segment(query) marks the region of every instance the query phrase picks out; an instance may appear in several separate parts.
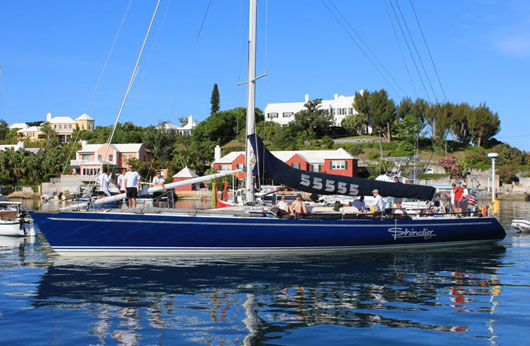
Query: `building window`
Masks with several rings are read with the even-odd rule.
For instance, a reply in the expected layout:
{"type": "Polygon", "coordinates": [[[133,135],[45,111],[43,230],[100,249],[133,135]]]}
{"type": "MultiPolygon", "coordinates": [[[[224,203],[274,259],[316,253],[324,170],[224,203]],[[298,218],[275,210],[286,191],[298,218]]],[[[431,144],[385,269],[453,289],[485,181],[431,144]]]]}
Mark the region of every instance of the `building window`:
{"type": "Polygon", "coordinates": [[[245,169],[245,164],[241,163],[242,164],[236,164],[236,169],[238,169],[245,170],[246,168],[245,169]]]}
{"type": "Polygon", "coordinates": [[[319,164],[311,164],[310,168],[312,170],[310,171],[317,172],[321,172],[321,165],[319,164]]]}
{"type": "Polygon", "coordinates": [[[268,117],[269,119],[278,118],[278,113],[276,112],[274,113],[268,113],[268,117]]]}
{"type": "Polygon", "coordinates": [[[98,161],[102,161],[102,155],[98,155],[98,161]]]}
{"type": "Polygon", "coordinates": [[[90,160],[92,155],[90,154],[81,154],[81,160],[86,161],[90,160]]]}
{"type": "Polygon", "coordinates": [[[330,168],[333,170],[343,170],[347,168],[347,164],[346,161],[342,160],[340,161],[330,161],[330,168]]]}
{"type": "Polygon", "coordinates": [[[301,164],[299,163],[291,163],[291,167],[296,168],[294,169],[299,169],[301,168],[301,164]]]}
{"type": "Polygon", "coordinates": [[[283,118],[288,118],[293,116],[295,114],[292,112],[283,112],[283,118]]]}
{"type": "Polygon", "coordinates": [[[82,130],[84,130],[84,124],[82,124],[81,127],[82,130]]]}
{"type": "Polygon", "coordinates": [[[229,164],[220,164],[219,167],[219,171],[228,171],[232,169],[232,166],[229,164]]]}
{"type": "Polygon", "coordinates": [[[58,128],[57,127],[57,125],[54,125],[54,129],[58,128]]]}
{"type": "Polygon", "coordinates": [[[352,115],[353,113],[353,108],[348,108],[348,115],[352,115]]]}
{"type": "Polygon", "coordinates": [[[113,161],[113,154],[109,154],[109,161],[113,161]]]}

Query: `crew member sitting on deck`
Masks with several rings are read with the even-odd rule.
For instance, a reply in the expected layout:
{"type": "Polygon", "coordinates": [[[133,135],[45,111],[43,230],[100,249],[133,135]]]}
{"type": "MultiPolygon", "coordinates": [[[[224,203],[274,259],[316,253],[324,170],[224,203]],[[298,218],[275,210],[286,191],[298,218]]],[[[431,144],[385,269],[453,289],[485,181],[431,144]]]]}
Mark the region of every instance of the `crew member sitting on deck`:
{"type": "Polygon", "coordinates": [[[302,198],[301,194],[297,194],[296,196],[296,200],[291,203],[290,209],[291,215],[300,214],[307,214],[307,208],[303,202],[302,203],[302,198]]]}
{"type": "Polygon", "coordinates": [[[282,210],[288,212],[290,212],[289,206],[287,202],[286,203],[286,198],[285,196],[281,196],[281,200],[277,203],[277,207],[282,210]]]}

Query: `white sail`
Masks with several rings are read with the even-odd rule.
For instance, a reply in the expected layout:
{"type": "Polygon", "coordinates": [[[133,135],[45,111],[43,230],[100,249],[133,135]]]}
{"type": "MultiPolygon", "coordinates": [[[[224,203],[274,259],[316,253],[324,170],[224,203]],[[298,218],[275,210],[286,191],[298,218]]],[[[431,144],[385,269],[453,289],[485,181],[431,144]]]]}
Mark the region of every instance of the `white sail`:
{"type": "MultiPolygon", "coordinates": [[[[209,181],[218,178],[237,173],[242,172],[242,170],[233,170],[229,171],[223,171],[218,173],[185,180],[177,182],[170,183],[163,186],[152,187],[147,189],[143,189],[140,191],[140,195],[147,194],[151,194],[156,192],[160,192],[165,190],[169,190],[177,187],[209,181]]],[[[117,195],[101,198],[94,201],[91,205],[98,205],[117,201],[122,200],[126,198],[126,194],[122,193],[117,195]]],[[[62,210],[69,210],[82,208],[88,206],[88,202],[83,202],[85,203],[81,203],[62,208],[62,210]]]]}

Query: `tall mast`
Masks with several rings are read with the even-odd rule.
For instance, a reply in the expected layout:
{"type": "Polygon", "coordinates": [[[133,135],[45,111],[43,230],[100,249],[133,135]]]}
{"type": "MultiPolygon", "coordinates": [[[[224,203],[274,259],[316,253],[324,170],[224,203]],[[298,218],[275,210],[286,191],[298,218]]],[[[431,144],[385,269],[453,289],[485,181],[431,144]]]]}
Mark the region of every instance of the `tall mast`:
{"type": "Polygon", "coordinates": [[[249,27],[248,58],[248,70],[247,93],[246,136],[246,179],[245,181],[246,197],[247,202],[255,202],[254,191],[254,181],[252,173],[251,161],[252,155],[252,147],[250,141],[249,136],[255,134],[255,93],[256,71],[256,30],[257,8],[257,0],[250,0],[249,27]]]}

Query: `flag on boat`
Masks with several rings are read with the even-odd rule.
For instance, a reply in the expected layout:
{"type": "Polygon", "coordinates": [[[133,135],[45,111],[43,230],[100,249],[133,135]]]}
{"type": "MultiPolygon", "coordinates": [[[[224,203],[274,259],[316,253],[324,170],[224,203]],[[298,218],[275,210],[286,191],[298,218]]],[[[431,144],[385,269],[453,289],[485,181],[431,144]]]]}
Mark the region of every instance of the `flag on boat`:
{"type": "Polygon", "coordinates": [[[473,206],[477,205],[477,199],[475,190],[472,190],[469,196],[468,203],[469,205],[473,206]]]}
{"type": "Polygon", "coordinates": [[[387,182],[321,173],[301,170],[293,168],[277,158],[267,150],[260,137],[254,134],[249,136],[256,158],[256,164],[253,171],[255,175],[262,175],[274,180],[275,183],[280,183],[300,191],[318,194],[337,195],[348,195],[352,196],[371,195],[373,190],[377,189],[380,195],[407,198],[413,198],[423,200],[432,200],[435,193],[435,188],[431,186],[387,182]]]}

